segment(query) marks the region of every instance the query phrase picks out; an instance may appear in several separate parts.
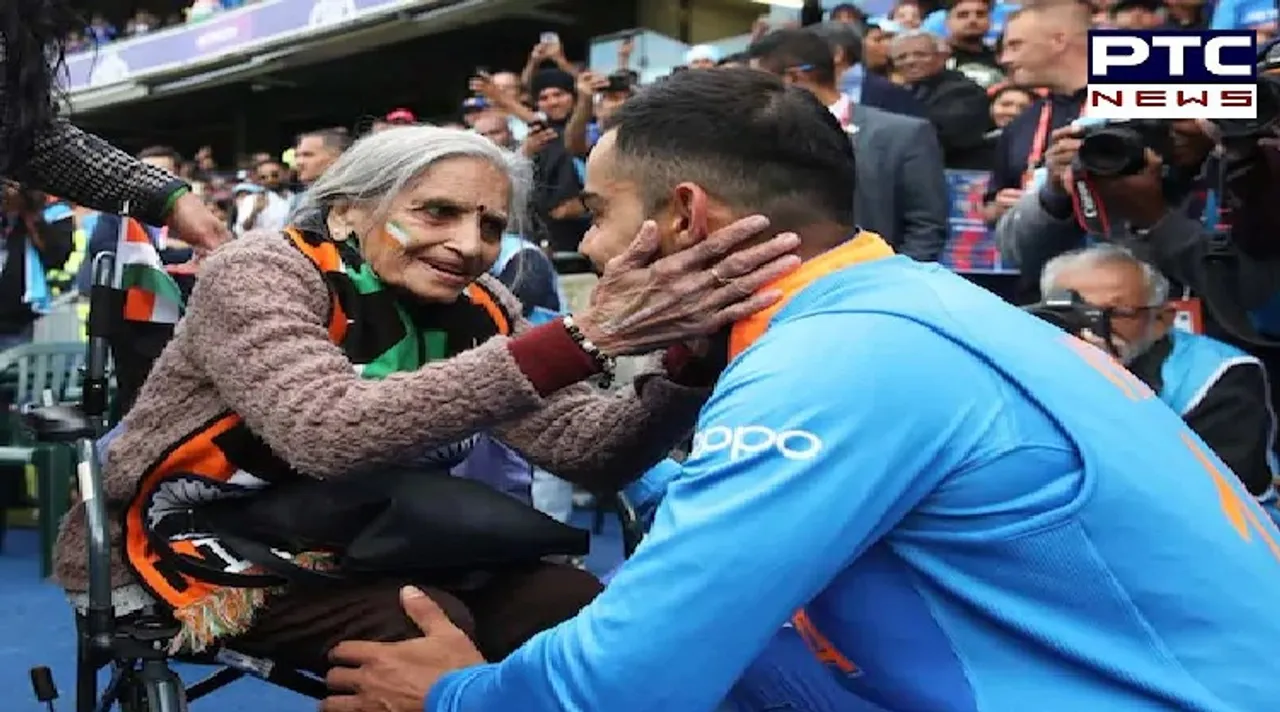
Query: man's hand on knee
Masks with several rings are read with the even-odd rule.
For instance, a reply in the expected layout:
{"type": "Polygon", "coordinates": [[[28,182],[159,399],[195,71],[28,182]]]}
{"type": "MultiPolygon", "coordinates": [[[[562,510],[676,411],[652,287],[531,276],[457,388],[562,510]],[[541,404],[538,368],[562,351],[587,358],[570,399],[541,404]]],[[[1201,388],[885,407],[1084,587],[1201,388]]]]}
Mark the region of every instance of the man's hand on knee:
{"type": "Polygon", "coordinates": [[[321,712],[421,712],[430,689],[440,677],[451,671],[485,663],[483,657],[465,633],[453,624],[438,605],[417,588],[404,588],[401,593],[401,601],[406,613],[425,635],[421,638],[393,643],[356,641],[342,642],[331,651],[330,658],[335,665],[326,676],[326,682],[333,694],[321,704],[321,712]]]}

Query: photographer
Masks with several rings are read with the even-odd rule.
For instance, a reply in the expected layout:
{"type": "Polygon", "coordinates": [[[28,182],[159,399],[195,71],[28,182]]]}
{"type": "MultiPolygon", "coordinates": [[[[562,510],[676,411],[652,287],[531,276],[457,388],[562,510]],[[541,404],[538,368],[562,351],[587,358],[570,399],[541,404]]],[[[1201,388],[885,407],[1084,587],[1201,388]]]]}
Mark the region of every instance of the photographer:
{"type": "Polygon", "coordinates": [[[1217,205],[1223,192],[1219,162],[1211,158],[1215,142],[1201,121],[1176,121],[1169,123],[1167,140],[1158,141],[1147,121],[1138,141],[1162,144],[1159,152],[1147,146],[1140,147],[1135,165],[1096,172],[1081,164],[1081,149],[1100,128],[1074,125],[1053,131],[1046,157],[1047,178],[1038,190],[1026,192],[997,223],[995,234],[1005,258],[1020,265],[1025,276],[1037,275],[1049,258],[1084,245],[1087,235],[1125,245],[1177,283],[1207,302],[1187,301],[1208,333],[1236,341],[1249,341],[1249,311],[1263,306],[1280,287],[1280,271],[1268,262],[1250,258],[1220,236],[1217,205]],[[1204,188],[1205,201],[1199,201],[1197,188],[1204,188]]]}
{"type": "Polygon", "coordinates": [[[1262,362],[1234,347],[1209,337],[1189,333],[1175,327],[1175,307],[1169,300],[1169,281],[1154,268],[1120,246],[1104,244],[1055,256],[1045,267],[1040,280],[1042,293],[1054,297],[1031,310],[1112,354],[1168,404],[1235,473],[1253,495],[1271,500],[1274,457],[1270,448],[1275,425],[1267,397],[1267,377],[1262,362]]]}

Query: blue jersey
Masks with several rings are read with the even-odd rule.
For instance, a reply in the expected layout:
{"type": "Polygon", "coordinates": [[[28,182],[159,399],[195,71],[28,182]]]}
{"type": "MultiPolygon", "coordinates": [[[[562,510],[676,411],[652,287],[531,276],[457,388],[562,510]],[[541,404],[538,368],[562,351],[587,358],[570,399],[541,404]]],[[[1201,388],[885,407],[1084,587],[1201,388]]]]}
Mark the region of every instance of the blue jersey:
{"type": "Polygon", "coordinates": [[[433,712],[482,710],[647,712],[712,710],[779,628],[791,620],[852,697],[887,709],[917,712],[1135,710],[1253,712],[1274,707],[1280,633],[1280,536],[1233,476],[1169,408],[1113,359],[936,266],[888,256],[879,238],[865,234],[804,265],[784,281],[785,307],[734,331],[734,357],[700,416],[693,454],[671,481],[649,536],[604,592],[575,618],[536,637],[501,663],[452,672],[436,685],[426,705],[433,712]]]}

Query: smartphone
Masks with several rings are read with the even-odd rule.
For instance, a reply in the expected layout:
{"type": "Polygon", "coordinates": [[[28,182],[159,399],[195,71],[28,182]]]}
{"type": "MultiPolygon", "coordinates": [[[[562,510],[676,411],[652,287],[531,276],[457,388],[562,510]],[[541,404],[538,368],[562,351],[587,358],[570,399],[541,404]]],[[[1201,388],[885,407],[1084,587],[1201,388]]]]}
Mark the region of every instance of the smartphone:
{"type": "Polygon", "coordinates": [[[550,31],[541,33],[540,38],[540,43],[548,45],[560,45],[560,40],[559,35],[555,32],[548,32],[550,31]]]}
{"type": "Polygon", "coordinates": [[[480,77],[486,77],[490,75],[490,69],[485,66],[477,66],[475,69],[475,76],[480,77]]]}

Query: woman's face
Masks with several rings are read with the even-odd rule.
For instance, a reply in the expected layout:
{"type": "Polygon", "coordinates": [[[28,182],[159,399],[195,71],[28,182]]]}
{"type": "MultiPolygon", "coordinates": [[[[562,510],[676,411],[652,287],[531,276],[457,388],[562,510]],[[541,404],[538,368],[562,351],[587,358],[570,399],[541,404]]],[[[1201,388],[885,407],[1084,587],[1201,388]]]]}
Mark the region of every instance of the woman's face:
{"type": "Polygon", "coordinates": [[[1000,93],[991,105],[991,116],[996,126],[1002,128],[1007,125],[1031,104],[1033,98],[1028,94],[1018,90],[1010,90],[1000,93]]]}
{"type": "Polygon", "coordinates": [[[330,213],[329,226],[334,239],[345,239],[353,232],[359,236],[362,255],[385,284],[401,287],[428,301],[449,303],[457,300],[465,288],[492,266],[500,251],[501,238],[507,226],[510,183],[508,175],[485,159],[459,156],[438,162],[396,197],[385,219],[377,217],[371,207],[337,207],[330,213]]]}

